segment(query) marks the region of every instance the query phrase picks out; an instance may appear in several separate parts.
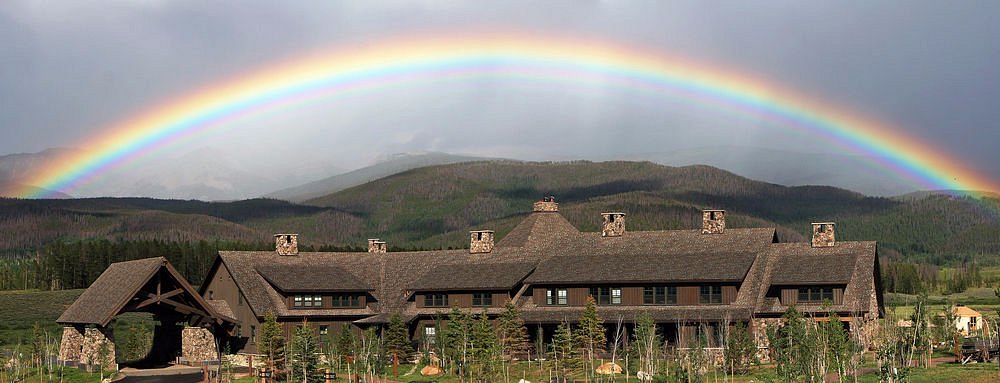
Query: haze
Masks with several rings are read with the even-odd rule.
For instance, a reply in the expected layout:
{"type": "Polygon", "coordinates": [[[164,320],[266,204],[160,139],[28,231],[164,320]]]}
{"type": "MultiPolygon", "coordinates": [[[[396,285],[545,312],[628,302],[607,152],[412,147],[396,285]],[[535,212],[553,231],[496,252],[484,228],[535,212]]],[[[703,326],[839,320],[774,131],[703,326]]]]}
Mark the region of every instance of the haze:
{"type": "MultiPolygon", "coordinates": [[[[0,3],[0,130],[0,154],[37,152],[56,147],[77,148],[114,124],[158,104],[244,72],[348,42],[378,43],[421,32],[460,33],[478,28],[616,41],[722,67],[818,98],[896,126],[976,168],[1000,179],[997,145],[1000,91],[1000,46],[994,41],[1000,34],[1000,3],[983,1],[943,2],[930,1],[828,2],[777,1],[757,2],[500,1],[494,2],[396,1],[80,1],[66,2],[8,0],[0,3]]],[[[333,97],[270,112],[182,142],[124,168],[73,195],[139,194],[161,197],[193,197],[159,192],[163,185],[152,184],[145,193],[110,187],[153,174],[160,178],[191,176],[194,167],[201,176],[185,182],[208,183],[234,173],[253,175],[227,186],[232,199],[266,193],[271,185],[303,183],[367,165],[394,153],[427,151],[529,160],[610,159],[649,159],[680,166],[685,153],[746,153],[746,161],[756,161],[755,153],[788,153],[788,161],[798,161],[802,154],[849,154],[818,137],[684,100],[665,100],[630,89],[538,83],[497,77],[470,81],[395,87],[348,97],[333,97]]],[[[890,190],[865,192],[891,194],[919,189],[914,183],[874,166],[864,171],[895,185],[890,190]]]]}

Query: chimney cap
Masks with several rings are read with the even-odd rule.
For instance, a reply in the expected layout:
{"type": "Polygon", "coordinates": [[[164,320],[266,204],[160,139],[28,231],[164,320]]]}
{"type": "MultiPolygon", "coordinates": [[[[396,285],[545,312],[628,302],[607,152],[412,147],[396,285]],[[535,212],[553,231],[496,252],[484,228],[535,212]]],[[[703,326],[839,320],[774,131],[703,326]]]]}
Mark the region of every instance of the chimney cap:
{"type": "Polygon", "coordinates": [[[622,212],[602,212],[601,215],[621,215],[623,216],[627,214],[623,212],[622,212]]]}
{"type": "Polygon", "coordinates": [[[703,209],[703,212],[724,212],[727,210],[721,209],[703,209]]]}
{"type": "Polygon", "coordinates": [[[836,225],[836,223],[834,222],[815,222],[811,224],[814,225],[836,225]]]}

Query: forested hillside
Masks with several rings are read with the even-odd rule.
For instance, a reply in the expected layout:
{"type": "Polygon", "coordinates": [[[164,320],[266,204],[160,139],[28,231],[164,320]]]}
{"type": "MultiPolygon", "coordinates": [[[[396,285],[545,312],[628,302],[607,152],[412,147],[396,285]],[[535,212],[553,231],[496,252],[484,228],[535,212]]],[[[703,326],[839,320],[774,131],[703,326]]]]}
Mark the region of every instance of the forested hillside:
{"type": "Polygon", "coordinates": [[[418,168],[298,204],[264,199],[229,202],[213,202],[143,199],[0,200],[0,256],[20,261],[7,261],[6,279],[23,281],[16,286],[47,287],[57,280],[61,287],[85,287],[109,262],[155,255],[168,256],[191,280],[198,281],[218,248],[269,248],[272,233],[297,232],[304,248],[360,248],[368,237],[388,240],[391,249],[467,247],[469,229],[493,229],[500,238],[529,213],[532,202],[545,195],[556,195],[562,215],[583,231],[596,231],[603,211],[626,211],[629,230],[698,228],[701,208],[726,208],[729,227],[777,226],[779,237],[786,241],[804,240],[813,221],[836,221],[839,240],[878,240],[882,256],[890,260],[954,266],[972,263],[983,265],[1000,265],[1000,225],[997,218],[998,200],[980,200],[936,194],[906,199],[875,198],[836,188],[819,186],[787,187],[748,179],[708,166],[667,167],[646,162],[602,162],[529,163],[512,161],[486,161],[418,168]],[[43,282],[27,283],[29,273],[47,274],[43,282]]]}

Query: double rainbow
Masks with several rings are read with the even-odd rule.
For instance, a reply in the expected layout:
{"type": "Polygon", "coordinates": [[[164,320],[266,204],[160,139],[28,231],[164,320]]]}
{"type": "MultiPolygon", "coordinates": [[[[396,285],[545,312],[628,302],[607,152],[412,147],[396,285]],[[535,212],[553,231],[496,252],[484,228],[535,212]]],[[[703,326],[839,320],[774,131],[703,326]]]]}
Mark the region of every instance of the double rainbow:
{"type": "MultiPolygon", "coordinates": [[[[751,113],[777,121],[780,126],[819,135],[855,152],[868,155],[883,166],[929,189],[999,192],[1000,183],[934,147],[885,124],[735,72],[620,45],[505,33],[393,40],[383,44],[334,50],[325,54],[304,57],[218,83],[128,118],[78,146],[91,149],[54,160],[23,183],[49,190],[69,192],[108,171],[181,139],[218,128],[233,120],[316,97],[418,82],[486,75],[574,83],[591,81],[678,95],[743,113],[751,113]]],[[[18,195],[28,198],[45,198],[44,194],[25,189],[18,195]]]]}

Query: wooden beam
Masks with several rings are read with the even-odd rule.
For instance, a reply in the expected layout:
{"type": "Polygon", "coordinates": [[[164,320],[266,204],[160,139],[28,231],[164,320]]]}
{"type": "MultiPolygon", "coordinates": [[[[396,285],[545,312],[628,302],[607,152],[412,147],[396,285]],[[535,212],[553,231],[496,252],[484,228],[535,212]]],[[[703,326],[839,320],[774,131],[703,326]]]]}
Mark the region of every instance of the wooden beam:
{"type": "Polygon", "coordinates": [[[180,288],[173,290],[165,294],[159,294],[159,285],[157,294],[147,293],[147,299],[136,305],[135,309],[140,309],[147,306],[155,303],[159,303],[163,300],[184,293],[184,289],[180,288]]]}
{"type": "Polygon", "coordinates": [[[211,316],[204,311],[188,305],[169,299],[162,299],[161,302],[175,307],[179,311],[183,310],[182,309],[188,313],[195,313],[207,317],[211,316]]]}

